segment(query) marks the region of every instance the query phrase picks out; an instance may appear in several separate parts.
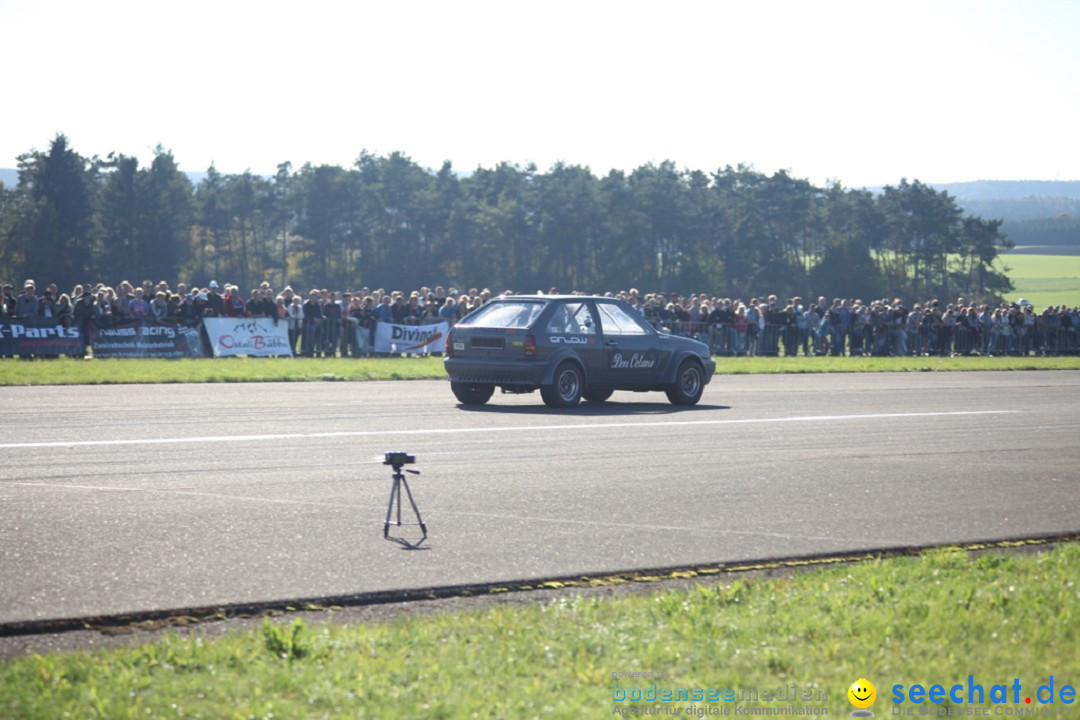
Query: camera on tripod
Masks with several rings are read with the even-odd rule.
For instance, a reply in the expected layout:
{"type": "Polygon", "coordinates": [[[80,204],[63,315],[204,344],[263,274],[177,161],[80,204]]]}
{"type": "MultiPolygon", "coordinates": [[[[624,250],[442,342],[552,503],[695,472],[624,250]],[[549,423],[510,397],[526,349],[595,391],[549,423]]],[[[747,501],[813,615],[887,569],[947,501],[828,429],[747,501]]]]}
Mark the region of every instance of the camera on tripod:
{"type": "Polygon", "coordinates": [[[410,469],[403,470],[404,465],[416,463],[416,456],[401,451],[385,452],[384,465],[392,466],[393,472],[393,480],[384,527],[384,538],[398,543],[409,549],[416,549],[427,537],[427,527],[423,520],[406,478],[406,473],[420,475],[420,470],[410,469]],[[418,540],[411,541],[401,537],[390,536],[390,527],[399,527],[403,525],[418,525],[422,534],[418,540]],[[417,522],[404,522],[402,516],[402,489],[404,489],[414,515],[417,522]]]}
{"type": "Polygon", "coordinates": [[[404,465],[416,463],[416,455],[410,455],[404,452],[397,451],[395,452],[389,452],[385,453],[385,458],[383,464],[392,466],[398,468],[404,465]]]}

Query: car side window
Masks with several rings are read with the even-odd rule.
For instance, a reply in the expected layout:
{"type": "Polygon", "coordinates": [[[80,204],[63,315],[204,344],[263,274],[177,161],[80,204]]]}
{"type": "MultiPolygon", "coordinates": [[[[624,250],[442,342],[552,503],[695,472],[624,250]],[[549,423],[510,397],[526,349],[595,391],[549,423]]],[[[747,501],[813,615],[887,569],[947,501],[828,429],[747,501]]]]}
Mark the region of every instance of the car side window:
{"type": "Polygon", "coordinates": [[[548,324],[548,332],[555,334],[573,334],[577,332],[573,323],[573,319],[567,309],[565,304],[557,306],[548,324]]]}
{"type": "Polygon", "coordinates": [[[597,303],[604,325],[604,331],[606,335],[646,335],[647,331],[638,320],[617,305],[610,303],[597,303]]]}
{"type": "Polygon", "coordinates": [[[596,322],[588,305],[583,303],[565,303],[561,311],[556,313],[555,317],[560,317],[560,313],[565,313],[564,330],[559,331],[569,334],[595,335],[597,331],[596,322]]]}
{"type": "Polygon", "coordinates": [[[493,301],[468,315],[463,324],[479,327],[498,328],[529,328],[542,311],[544,307],[543,303],[535,302],[493,301]]]}

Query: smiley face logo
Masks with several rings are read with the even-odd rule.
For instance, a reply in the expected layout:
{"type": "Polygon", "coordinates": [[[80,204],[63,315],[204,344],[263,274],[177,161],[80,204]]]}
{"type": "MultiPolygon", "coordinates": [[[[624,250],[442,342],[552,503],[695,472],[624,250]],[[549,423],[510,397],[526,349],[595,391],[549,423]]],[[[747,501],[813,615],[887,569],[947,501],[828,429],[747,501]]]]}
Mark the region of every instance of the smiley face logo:
{"type": "Polygon", "coordinates": [[[849,687],[848,692],[849,699],[853,706],[860,709],[864,709],[873,704],[876,699],[876,688],[872,683],[864,678],[860,678],[849,687]]]}

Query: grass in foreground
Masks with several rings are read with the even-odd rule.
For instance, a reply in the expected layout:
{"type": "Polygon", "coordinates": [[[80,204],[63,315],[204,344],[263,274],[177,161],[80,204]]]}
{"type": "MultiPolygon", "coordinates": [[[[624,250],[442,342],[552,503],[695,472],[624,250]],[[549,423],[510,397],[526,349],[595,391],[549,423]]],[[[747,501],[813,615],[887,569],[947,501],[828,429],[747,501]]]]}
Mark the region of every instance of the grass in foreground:
{"type": "MultiPolygon", "coordinates": [[[[217,639],[171,635],[134,649],[26,658],[0,665],[0,717],[35,718],[221,718],[394,717],[461,718],[602,717],[635,704],[613,702],[613,673],[650,670],[665,673],[661,686],[780,691],[789,686],[828,692],[828,714],[845,716],[852,710],[845,693],[851,682],[864,677],[877,685],[876,715],[889,717],[892,685],[965,683],[969,674],[986,687],[1019,679],[1027,695],[1054,676],[1057,688],[1080,685],[1080,545],[1070,545],[1038,555],[994,554],[972,559],[965,553],[940,551],[922,557],[873,561],[770,580],[752,580],[615,599],[578,598],[522,607],[505,606],[479,612],[418,617],[372,625],[269,625],[217,639]]],[[[687,716],[688,702],[636,704],[687,716]]],[[[621,678],[620,689],[647,688],[652,680],[621,678]]],[[[726,704],[700,702],[697,711],[726,704]]]]}
{"type": "MultiPolygon", "coordinates": [[[[271,358],[234,357],[217,359],[130,359],[88,360],[67,358],[28,361],[13,359],[0,359],[0,386],[95,384],[310,381],[344,381],[442,379],[446,377],[441,357],[351,359],[271,358]]],[[[719,374],[863,372],[885,372],[1080,369],[1080,357],[961,357],[951,358],[929,357],[882,358],[866,357],[800,357],[791,358],[716,358],[719,374]]]]}

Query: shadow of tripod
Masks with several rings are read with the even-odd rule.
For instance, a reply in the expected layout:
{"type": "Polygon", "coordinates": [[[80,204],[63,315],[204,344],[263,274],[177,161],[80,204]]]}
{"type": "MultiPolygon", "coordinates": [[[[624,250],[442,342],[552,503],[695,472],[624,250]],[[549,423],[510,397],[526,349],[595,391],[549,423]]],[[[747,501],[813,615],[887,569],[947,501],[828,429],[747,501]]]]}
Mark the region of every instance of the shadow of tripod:
{"type": "Polygon", "coordinates": [[[393,480],[384,527],[384,538],[402,545],[407,549],[418,549],[427,537],[427,529],[405,476],[406,472],[419,475],[421,471],[409,469],[403,471],[402,466],[415,461],[415,457],[401,452],[387,453],[383,464],[393,466],[393,480]],[[406,525],[418,525],[423,535],[416,542],[411,542],[405,538],[390,536],[391,525],[400,527],[406,525]],[[416,518],[416,522],[402,522],[402,490],[403,488],[416,518]]]}

